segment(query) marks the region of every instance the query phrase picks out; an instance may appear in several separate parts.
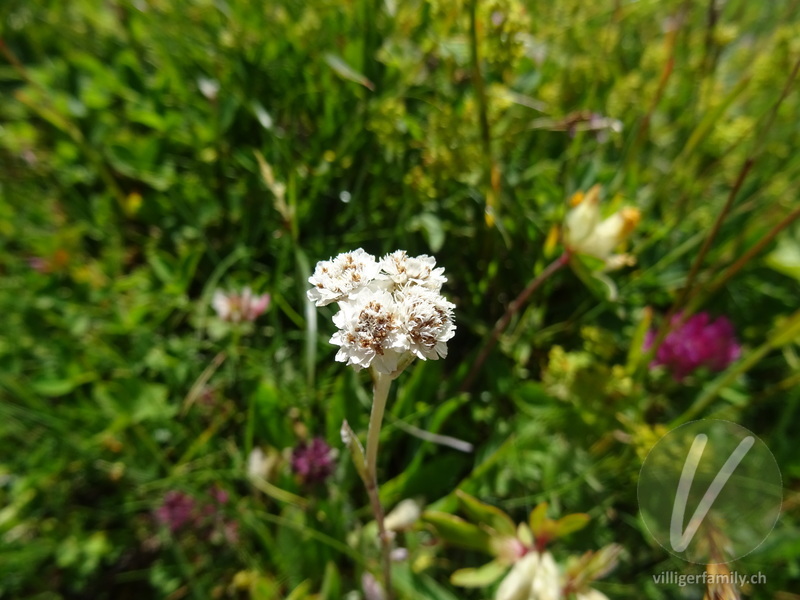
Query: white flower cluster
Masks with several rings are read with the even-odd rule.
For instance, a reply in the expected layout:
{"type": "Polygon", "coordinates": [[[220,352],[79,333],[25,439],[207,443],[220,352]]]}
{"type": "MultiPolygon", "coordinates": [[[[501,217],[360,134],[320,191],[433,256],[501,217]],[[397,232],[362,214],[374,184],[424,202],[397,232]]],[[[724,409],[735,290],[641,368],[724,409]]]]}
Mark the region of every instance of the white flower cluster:
{"type": "Polygon", "coordinates": [[[557,564],[549,552],[540,553],[535,551],[531,551],[518,560],[512,569],[502,582],[497,591],[496,600],[561,600],[561,587],[560,576],[557,564]]]}
{"type": "Polygon", "coordinates": [[[340,347],[335,359],[357,368],[372,368],[383,374],[399,374],[414,358],[435,359],[447,356],[447,341],[453,337],[455,330],[453,312],[454,306],[441,295],[440,290],[445,280],[443,268],[435,268],[435,258],[425,255],[411,258],[401,249],[378,260],[361,248],[318,263],[309,281],[313,286],[307,293],[309,300],[321,307],[337,301],[340,310],[332,319],[339,329],[329,341],[340,347]]]}
{"type": "MultiPolygon", "coordinates": [[[[512,569],[501,583],[496,593],[495,600],[562,600],[566,597],[564,593],[564,584],[557,565],[552,555],[546,551],[542,553],[531,551],[518,560],[512,569]]],[[[599,591],[589,588],[584,588],[569,596],[575,600],[609,600],[606,596],[599,591]]]]}

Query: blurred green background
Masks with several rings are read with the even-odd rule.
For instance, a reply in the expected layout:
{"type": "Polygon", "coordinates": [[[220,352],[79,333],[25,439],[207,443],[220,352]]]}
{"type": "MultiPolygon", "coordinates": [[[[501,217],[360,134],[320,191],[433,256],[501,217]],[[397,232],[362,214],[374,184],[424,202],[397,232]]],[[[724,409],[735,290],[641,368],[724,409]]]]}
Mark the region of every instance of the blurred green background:
{"type": "MultiPolygon", "coordinates": [[[[800,599],[800,457],[798,453],[800,236],[797,226],[800,15],[797,1],[751,2],[747,0],[559,2],[396,0],[248,2],[244,0],[4,0],[0,6],[0,507],[0,598],[345,598],[377,564],[367,499],[338,436],[343,418],[364,435],[370,403],[368,378],[334,361],[332,306],[318,312],[304,300],[314,263],[359,246],[378,256],[396,249],[435,256],[449,278],[443,293],[456,305],[457,332],[446,360],[415,364],[395,385],[381,449],[382,498],[387,508],[410,496],[452,511],[453,490],[461,489],[522,519],[540,500],[549,502],[553,516],[587,511],[591,524],[552,548],[558,559],[616,541],[626,548],[619,567],[595,587],[612,598],[702,598],[702,588],[654,585],[652,575],[666,569],[696,572],[655,545],[637,516],[636,477],[646,450],[700,398],[702,414],[737,421],[758,434],[774,453],[784,477],[785,511],[765,543],[735,566],[742,573],[765,572],[769,582],[745,590],[752,598],[800,599]],[[605,207],[637,206],[643,215],[628,247],[638,264],[598,279],[586,269],[558,271],[514,318],[468,391],[459,390],[494,324],[529,281],[560,253],[556,235],[572,193],[602,184],[605,207]],[[640,349],[642,334],[676,303],[730,318],[743,346],[743,359],[721,374],[700,372],[681,382],[648,367],[640,349]],[[288,469],[286,450],[315,435],[339,450],[337,471],[324,485],[304,486],[288,469]],[[175,490],[209,504],[220,489],[229,497],[206,527],[169,532],[153,516],[175,490]],[[234,328],[213,316],[213,291],[247,286],[271,294],[271,309],[254,323],[234,328]],[[466,454],[410,435],[407,425],[473,443],[476,451],[466,454]],[[247,460],[255,447],[272,457],[265,489],[247,479],[247,460]],[[708,239],[713,243],[690,276],[695,259],[708,239]]],[[[466,590],[448,583],[454,569],[482,564],[483,556],[438,544],[435,531],[422,524],[401,539],[411,556],[396,568],[400,597],[439,600],[492,597],[492,590],[466,590]]]]}

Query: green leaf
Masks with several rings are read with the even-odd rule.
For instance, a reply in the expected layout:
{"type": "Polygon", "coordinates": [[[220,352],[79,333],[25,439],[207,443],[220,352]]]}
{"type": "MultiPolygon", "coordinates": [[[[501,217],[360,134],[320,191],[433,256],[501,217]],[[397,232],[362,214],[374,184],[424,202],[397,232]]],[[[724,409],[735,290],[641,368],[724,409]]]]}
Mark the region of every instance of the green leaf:
{"type": "Polygon", "coordinates": [[[585,527],[588,523],[590,519],[590,515],[583,513],[574,513],[566,516],[556,521],[554,533],[555,537],[562,537],[579,530],[585,527]]]}
{"type": "Polygon", "coordinates": [[[396,589],[401,600],[459,600],[459,598],[436,582],[436,581],[427,575],[415,573],[408,563],[398,565],[393,568],[393,582],[396,589]]]}
{"type": "Polygon", "coordinates": [[[776,249],[766,257],[765,262],[769,267],[800,282],[800,241],[787,237],[783,237],[779,239],[776,249]]]}
{"type": "Polygon", "coordinates": [[[320,595],[320,600],[339,600],[343,596],[341,592],[341,578],[339,574],[339,570],[333,561],[329,561],[326,565],[320,595]]]}
{"type": "Polygon", "coordinates": [[[626,371],[629,375],[634,373],[639,365],[644,353],[644,344],[647,333],[651,326],[653,313],[651,308],[647,307],[642,310],[642,317],[637,325],[630,343],[626,364],[626,371]]]}
{"type": "Polygon", "coordinates": [[[250,600],[274,600],[274,598],[279,597],[279,587],[271,578],[264,576],[259,576],[250,586],[250,600]]]}
{"type": "Polygon", "coordinates": [[[734,101],[744,90],[749,84],[751,80],[751,76],[747,75],[742,78],[731,90],[727,95],[714,105],[713,109],[707,111],[697,127],[693,131],[677,159],[675,160],[675,164],[685,163],[688,158],[702,141],[707,138],[712,130],[721,120],[724,113],[734,101]]]}
{"type": "Polygon", "coordinates": [[[545,522],[548,505],[546,502],[542,502],[535,507],[531,512],[529,518],[529,522],[530,528],[534,536],[538,537],[541,533],[545,522]]]}
{"type": "Polygon", "coordinates": [[[530,528],[527,523],[519,523],[517,529],[516,538],[526,546],[532,547],[535,541],[530,528]]]}
{"type": "Polygon", "coordinates": [[[463,509],[469,516],[472,520],[489,527],[498,533],[505,536],[514,536],[516,532],[516,526],[508,515],[497,507],[481,502],[476,498],[460,490],[456,490],[456,494],[463,509]]]}
{"type": "Polygon", "coordinates": [[[496,560],[477,568],[466,568],[458,570],[451,575],[450,583],[463,587],[485,587],[492,584],[504,574],[508,570],[508,566],[496,560]]]}
{"type": "Polygon", "coordinates": [[[342,439],[350,452],[356,470],[362,480],[366,485],[369,480],[364,450],[356,435],[352,430],[346,420],[342,422],[341,433],[342,439]]]}
{"type": "Polygon", "coordinates": [[[575,589],[579,589],[588,585],[592,582],[605,576],[615,568],[618,562],[619,556],[623,549],[621,545],[617,544],[610,544],[595,552],[589,551],[584,554],[576,561],[568,566],[567,571],[567,575],[575,589]]]}
{"type": "Polygon", "coordinates": [[[259,122],[264,129],[269,130],[273,129],[273,120],[270,114],[266,110],[261,103],[256,100],[253,100],[250,105],[253,112],[259,122]]]}
{"type": "Polygon", "coordinates": [[[139,393],[131,406],[131,416],[132,422],[136,423],[149,420],[166,420],[175,415],[178,409],[178,403],[168,403],[168,390],[166,386],[159,384],[144,384],[140,389],[139,393]]]}
{"type": "Polygon", "coordinates": [[[374,92],[374,84],[363,75],[354,69],[339,57],[331,53],[325,53],[324,58],[325,62],[340,76],[345,79],[352,81],[361,85],[374,92]]]}
{"type": "Polygon", "coordinates": [[[233,123],[237,112],[240,107],[240,102],[236,96],[231,94],[223,96],[220,105],[219,127],[220,133],[225,133],[233,123]]]}
{"type": "Polygon", "coordinates": [[[488,553],[490,549],[490,536],[486,531],[456,516],[436,511],[425,511],[422,516],[422,520],[435,528],[439,536],[445,541],[451,544],[465,548],[483,551],[488,553]]]}
{"type": "Polygon", "coordinates": [[[592,257],[581,255],[573,255],[569,263],[571,268],[575,274],[596,298],[603,300],[614,300],[617,292],[616,287],[612,280],[598,269],[605,267],[603,263],[592,257]]]}
{"type": "Polygon", "coordinates": [[[302,600],[309,597],[311,587],[311,583],[309,580],[305,580],[292,591],[286,598],[286,600],[302,600]]]}
{"type": "Polygon", "coordinates": [[[128,379],[117,382],[97,384],[93,390],[93,398],[101,409],[120,426],[125,426],[147,421],[165,421],[171,418],[177,413],[180,405],[176,402],[169,402],[169,390],[166,385],[144,383],[139,380],[128,379]]]}
{"type": "Polygon", "coordinates": [[[779,348],[787,344],[791,343],[800,338],[800,309],[788,318],[782,320],[779,326],[774,330],[770,336],[769,341],[770,346],[774,348],[779,348]]]}
{"type": "Polygon", "coordinates": [[[147,259],[154,273],[162,283],[168,284],[174,279],[174,267],[167,262],[171,260],[169,255],[152,250],[147,252],[147,259]]]}
{"type": "Polygon", "coordinates": [[[48,397],[56,397],[65,395],[72,391],[77,385],[77,383],[69,379],[52,379],[48,380],[37,381],[32,383],[32,389],[37,394],[48,397]]]}
{"type": "Polygon", "coordinates": [[[421,213],[408,221],[408,231],[421,231],[423,234],[432,252],[436,253],[444,246],[445,236],[443,225],[441,220],[435,215],[431,213],[421,213]]]}
{"type": "Polygon", "coordinates": [[[255,437],[263,436],[268,443],[276,447],[285,447],[293,444],[294,438],[291,431],[286,428],[280,420],[275,419],[275,415],[285,411],[284,397],[280,392],[275,383],[267,379],[263,379],[253,393],[253,400],[255,408],[255,437]]]}

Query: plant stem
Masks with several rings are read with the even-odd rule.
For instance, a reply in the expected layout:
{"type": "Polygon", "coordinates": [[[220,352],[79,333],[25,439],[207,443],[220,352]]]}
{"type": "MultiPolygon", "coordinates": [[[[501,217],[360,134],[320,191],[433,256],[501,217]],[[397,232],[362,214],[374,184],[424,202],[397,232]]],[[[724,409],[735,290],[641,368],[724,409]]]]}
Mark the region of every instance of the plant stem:
{"type": "Polygon", "coordinates": [[[481,60],[478,33],[479,25],[477,19],[478,0],[472,0],[470,4],[470,38],[472,80],[477,102],[481,142],[483,150],[483,156],[485,163],[486,195],[485,218],[487,225],[491,226],[496,223],[499,200],[500,172],[494,160],[492,151],[491,132],[488,115],[488,102],[485,82],[481,68],[481,60]]]}
{"type": "Polygon", "coordinates": [[[722,390],[733,382],[741,375],[746,372],[763,358],[772,348],[771,344],[767,342],[747,356],[747,357],[714,381],[708,389],[680,416],[670,423],[670,429],[674,428],[692,420],[710,405],[722,390]]]}
{"type": "MultiPolygon", "coordinates": [[[[779,233],[791,225],[796,220],[800,217],[800,208],[797,208],[784,218],[738,259],[719,277],[708,286],[705,290],[705,296],[702,300],[706,300],[719,290],[724,284],[736,274],[768,245],[770,244],[779,233]]],[[[695,298],[690,298],[689,309],[692,312],[701,301],[699,295],[695,295],[695,298]]]]}
{"type": "MultiPolygon", "coordinates": [[[[691,312],[684,305],[691,292],[705,257],[719,232],[723,222],[732,208],[733,204],[756,160],[760,156],[767,134],[774,122],[780,107],[792,89],[795,81],[800,71],[800,59],[798,59],[788,77],[784,88],[780,96],[766,117],[766,123],[761,129],[752,149],[745,160],[734,184],[711,230],[707,236],[691,268],[684,286],[665,317],[652,345],[643,360],[642,365],[649,364],[667,335],[672,325],[672,317],[683,308],[680,321],[676,326],[682,325],[691,316],[691,312]]],[[[736,267],[741,268],[743,264],[736,267]]]]}
{"type": "Polygon", "coordinates": [[[390,375],[373,372],[374,382],[373,401],[369,424],[366,451],[366,462],[367,478],[365,482],[373,513],[377,522],[381,548],[384,585],[387,600],[393,600],[393,594],[391,584],[391,542],[385,528],[384,519],[384,512],[380,502],[377,475],[377,458],[381,426],[392,380],[390,375]]]}
{"type": "Polygon", "coordinates": [[[570,253],[565,251],[562,255],[545,268],[539,275],[535,277],[508,307],[503,315],[496,323],[487,341],[473,363],[467,377],[458,390],[464,392],[469,390],[488,356],[498,341],[501,334],[508,326],[514,314],[518,312],[537,288],[554,273],[569,263],[570,253]]]}
{"type": "Polygon", "coordinates": [[[770,352],[792,342],[800,336],[800,310],[798,310],[779,325],[764,343],[717,378],[694,402],[684,413],[670,424],[670,428],[674,428],[695,418],[713,402],[722,390],[731,384],[741,375],[747,372],[770,352]]]}
{"type": "Polygon", "coordinates": [[[380,430],[392,380],[390,376],[378,372],[374,372],[374,379],[373,402],[369,423],[368,434],[366,449],[366,461],[368,473],[371,478],[377,479],[377,456],[379,441],[380,430]]]}

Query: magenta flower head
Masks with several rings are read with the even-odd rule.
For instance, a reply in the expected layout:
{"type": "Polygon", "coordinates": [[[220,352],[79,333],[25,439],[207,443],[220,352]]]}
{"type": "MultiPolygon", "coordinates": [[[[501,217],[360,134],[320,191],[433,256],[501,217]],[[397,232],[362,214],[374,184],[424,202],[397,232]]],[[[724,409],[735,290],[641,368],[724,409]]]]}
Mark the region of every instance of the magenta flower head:
{"type": "Polygon", "coordinates": [[[317,483],[322,482],[332,474],[335,466],[333,449],[321,438],[315,438],[308,442],[302,442],[295,447],[292,453],[291,464],[292,471],[305,483],[317,483]]]}
{"type": "Polygon", "coordinates": [[[180,491],[172,490],[166,493],[162,506],[157,509],[155,515],[159,523],[168,527],[174,533],[194,520],[194,515],[196,508],[195,500],[190,496],[180,491]]]}
{"type": "MultiPolygon", "coordinates": [[[[698,313],[680,325],[681,315],[675,315],[671,321],[672,328],[659,348],[650,367],[665,366],[676,380],[681,380],[702,366],[714,372],[723,371],[740,356],[741,348],[736,338],[733,326],[727,318],[721,317],[712,322],[708,313],[698,313]]],[[[650,330],[645,341],[645,350],[651,346],[656,334],[650,330]]]]}
{"type": "Polygon", "coordinates": [[[238,539],[238,522],[231,520],[227,520],[224,515],[224,505],[228,503],[229,499],[228,493],[214,484],[208,491],[211,500],[207,502],[198,501],[196,498],[178,490],[171,490],[165,494],[162,504],[155,512],[156,521],[169,528],[172,534],[191,528],[199,537],[212,541],[227,541],[234,544],[238,539]]]}

